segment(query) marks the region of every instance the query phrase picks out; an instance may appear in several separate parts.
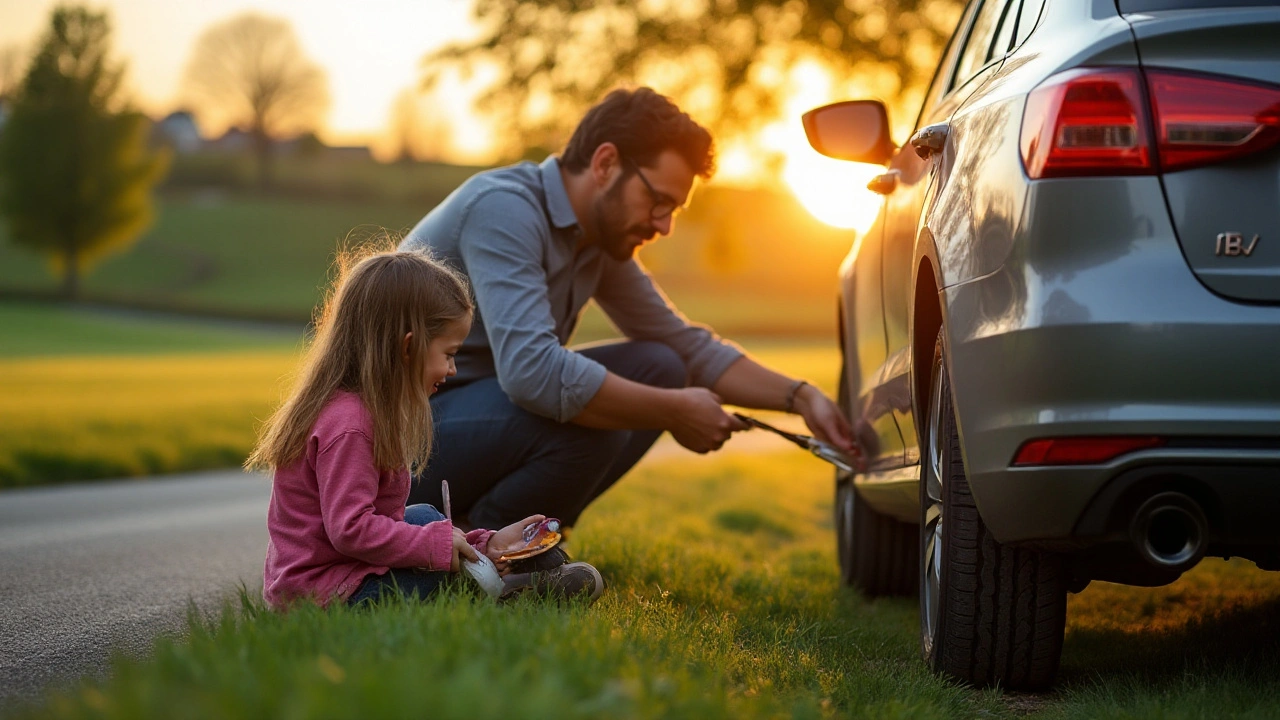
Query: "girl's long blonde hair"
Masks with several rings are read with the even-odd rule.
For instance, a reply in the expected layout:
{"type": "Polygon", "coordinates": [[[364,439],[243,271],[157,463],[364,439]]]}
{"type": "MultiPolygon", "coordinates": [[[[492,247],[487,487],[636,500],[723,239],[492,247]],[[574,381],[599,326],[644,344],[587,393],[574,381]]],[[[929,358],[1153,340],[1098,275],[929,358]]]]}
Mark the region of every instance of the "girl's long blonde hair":
{"type": "Polygon", "coordinates": [[[428,388],[422,379],[429,343],[453,322],[470,317],[474,307],[465,278],[422,252],[362,251],[339,253],[337,282],[331,288],[317,320],[314,339],[304,357],[294,388],[261,430],[259,443],[244,465],[252,469],[275,469],[296,462],[304,452],[307,438],[322,409],[338,389],[358,393],[373,420],[374,459],[381,471],[423,465],[431,453],[433,430],[428,388]],[[412,333],[407,362],[403,359],[405,334],[412,333]]]}

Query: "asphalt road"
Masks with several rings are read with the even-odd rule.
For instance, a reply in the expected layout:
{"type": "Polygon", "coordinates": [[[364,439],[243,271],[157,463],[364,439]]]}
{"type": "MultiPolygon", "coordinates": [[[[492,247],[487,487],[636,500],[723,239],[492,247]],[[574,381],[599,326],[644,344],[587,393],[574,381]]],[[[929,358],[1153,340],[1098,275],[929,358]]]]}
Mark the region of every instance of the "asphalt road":
{"type": "Polygon", "coordinates": [[[158,634],[183,632],[190,603],[207,612],[218,609],[224,599],[236,597],[240,582],[258,594],[266,543],[265,515],[270,491],[270,480],[233,470],[150,479],[0,492],[0,708],[36,696],[46,687],[106,672],[113,650],[138,657],[147,654],[158,634]]]}

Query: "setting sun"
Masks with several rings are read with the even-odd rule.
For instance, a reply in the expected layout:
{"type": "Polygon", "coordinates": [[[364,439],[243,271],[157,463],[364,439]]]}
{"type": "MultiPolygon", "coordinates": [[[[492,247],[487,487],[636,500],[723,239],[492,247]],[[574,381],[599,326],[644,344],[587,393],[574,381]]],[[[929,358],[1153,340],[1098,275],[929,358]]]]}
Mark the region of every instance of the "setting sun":
{"type": "Polygon", "coordinates": [[[877,217],[881,204],[881,197],[866,189],[867,182],[884,171],[883,167],[837,160],[820,155],[808,144],[800,119],[803,113],[816,107],[847,98],[838,96],[848,90],[841,90],[827,69],[816,63],[802,62],[790,71],[788,83],[792,93],[784,105],[783,120],[765,127],[759,136],[761,145],[783,156],[782,178],[803,206],[817,219],[835,227],[853,229],[860,233],[865,233],[877,217]]]}
{"type": "Polygon", "coordinates": [[[884,167],[841,161],[822,156],[807,146],[788,153],[783,178],[804,207],[819,220],[835,227],[855,229],[860,234],[866,232],[878,215],[882,198],[866,189],[867,182],[884,171],[884,167]]]}

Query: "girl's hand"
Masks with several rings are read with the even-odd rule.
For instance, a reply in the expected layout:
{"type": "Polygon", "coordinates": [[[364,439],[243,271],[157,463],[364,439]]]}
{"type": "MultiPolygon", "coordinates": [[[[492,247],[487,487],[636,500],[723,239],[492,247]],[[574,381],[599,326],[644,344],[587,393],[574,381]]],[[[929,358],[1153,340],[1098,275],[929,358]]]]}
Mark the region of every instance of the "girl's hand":
{"type": "Polygon", "coordinates": [[[474,562],[479,561],[479,557],[474,548],[467,543],[465,533],[460,529],[454,526],[453,531],[452,557],[450,570],[455,573],[461,569],[461,557],[474,562]]]}
{"type": "Polygon", "coordinates": [[[495,564],[501,575],[506,575],[509,569],[507,563],[499,559],[505,552],[522,543],[524,529],[529,525],[539,523],[546,519],[545,515],[537,514],[507,526],[490,536],[486,549],[486,554],[495,564]]]}

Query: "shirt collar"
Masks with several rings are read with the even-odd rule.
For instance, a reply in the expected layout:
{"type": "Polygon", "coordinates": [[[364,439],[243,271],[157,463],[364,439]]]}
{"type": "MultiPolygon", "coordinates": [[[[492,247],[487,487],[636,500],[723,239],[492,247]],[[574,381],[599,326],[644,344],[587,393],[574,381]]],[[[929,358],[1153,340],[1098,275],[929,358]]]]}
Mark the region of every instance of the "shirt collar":
{"type": "Polygon", "coordinates": [[[555,155],[546,158],[539,166],[545,195],[548,214],[553,225],[558,228],[566,228],[578,225],[578,220],[570,203],[560,170],[558,159],[555,155]]]}

